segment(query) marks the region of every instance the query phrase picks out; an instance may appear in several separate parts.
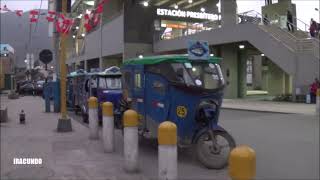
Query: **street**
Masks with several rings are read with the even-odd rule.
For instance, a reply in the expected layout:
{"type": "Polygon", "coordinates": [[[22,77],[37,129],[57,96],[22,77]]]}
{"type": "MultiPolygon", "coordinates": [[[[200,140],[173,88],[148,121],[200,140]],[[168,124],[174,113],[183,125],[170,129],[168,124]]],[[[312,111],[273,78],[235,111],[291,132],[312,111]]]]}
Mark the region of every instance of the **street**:
{"type": "MultiPolygon", "coordinates": [[[[116,131],[116,152],[109,154],[103,153],[101,141],[93,141],[88,139],[89,129],[84,125],[79,123],[81,117],[69,112],[70,116],[77,119],[72,121],[73,133],[59,133],[55,132],[59,115],[54,113],[44,113],[43,100],[38,97],[25,96],[17,100],[5,100],[2,96],[2,102],[6,102],[9,112],[9,122],[1,124],[1,179],[11,179],[32,177],[42,179],[152,179],[157,177],[157,143],[145,139],[140,141],[139,173],[131,175],[124,172],[122,168],[123,164],[123,143],[121,131],[116,131]],[[42,165],[12,165],[13,158],[20,157],[39,157],[43,159],[42,165]],[[26,113],[26,125],[18,125],[18,113],[23,108],[26,113]]],[[[315,115],[286,114],[242,111],[224,109],[221,113],[220,123],[232,134],[238,144],[245,144],[250,146],[256,151],[257,161],[257,179],[319,179],[319,122],[315,115]]],[[[228,179],[227,169],[219,170],[209,170],[205,168],[193,158],[192,150],[180,149],[178,153],[179,160],[178,167],[179,178],[184,179],[228,179]]]]}

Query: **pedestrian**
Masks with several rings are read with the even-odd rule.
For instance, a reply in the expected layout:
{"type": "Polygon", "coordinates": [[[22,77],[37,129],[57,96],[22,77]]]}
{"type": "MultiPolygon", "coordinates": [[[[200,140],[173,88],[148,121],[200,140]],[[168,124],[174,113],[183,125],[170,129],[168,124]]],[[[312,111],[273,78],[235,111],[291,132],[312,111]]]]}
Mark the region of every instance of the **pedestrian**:
{"type": "Polygon", "coordinates": [[[269,21],[268,16],[266,13],[263,19],[263,24],[265,25],[269,25],[269,21]]]}
{"type": "Polygon", "coordinates": [[[32,95],[35,96],[36,92],[35,93],[36,88],[35,90],[36,84],[35,86],[36,83],[34,79],[32,82],[32,87],[31,85],[32,89],[32,95]]]}
{"type": "Polygon", "coordinates": [[[318,29],[318,24],[312,17],[310,23],[310,28],[309,29],[311,37],[316,37],[316,36],[318,29]]]}
{"type": "Polygon", "coordinates": [[[316,77],[315,80],[310,86],[310,91],[311,103],[315,104],[316,102],[316,93],[318,88],[320,88],[320,82],[316,77]]]}
{"type": "Polygon", "coordinates": [[[318,28],[317,26],[317,22],[312,19],[314,18],[311,18],[309,32],[310,32],[310,36],[314,38],[316,37],[316,32],[318,28]]]}
{"type": "Polygon", "coordinates": [[[293,21],[293,15],[292,14],[288,9],[287,14],[287,25],[288,31],[293,33],[294,32],[293,21]]]}

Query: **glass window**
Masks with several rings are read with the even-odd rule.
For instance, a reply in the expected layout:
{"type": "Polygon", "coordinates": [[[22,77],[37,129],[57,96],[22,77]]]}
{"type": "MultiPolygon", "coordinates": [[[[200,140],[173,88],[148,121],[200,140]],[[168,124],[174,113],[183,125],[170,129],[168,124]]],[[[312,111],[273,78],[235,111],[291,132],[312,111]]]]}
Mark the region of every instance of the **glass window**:
{"type": "Polygon", "coordinates": [[[117,77],[118,78],[112,77],[99,77],[99,88],[106,89],[121,89],[121,79],[117,77]]]}
{"type": "Polygon", "coordinates": [[[153,90],[159,94],[160,95],[165,95],[165,92],[166,88],[164,84],[162,82],[158,81],[154,81],[152,84],[152,86],[153,90]]]}
{"type": "Polygon", "coordinates": [[[186,84],[188,86],[194,86],[201,87],[207,89],[214,89],[218,88],[224,84],[224,80],[223,79],[221,70],[219,65],[205,62],[192,62],[188,63],[171,63],[173,64],[165,63],[155,65],[151,65],[147,67],[147,71],[154,73],[160,74],[170,81],[173,82],[186,84]]]}
{"type": "Polygon", "coordinates": [[[135,76],[135,88],[141,88],[141,74],[140,73],[136,73],[135,76]]]}

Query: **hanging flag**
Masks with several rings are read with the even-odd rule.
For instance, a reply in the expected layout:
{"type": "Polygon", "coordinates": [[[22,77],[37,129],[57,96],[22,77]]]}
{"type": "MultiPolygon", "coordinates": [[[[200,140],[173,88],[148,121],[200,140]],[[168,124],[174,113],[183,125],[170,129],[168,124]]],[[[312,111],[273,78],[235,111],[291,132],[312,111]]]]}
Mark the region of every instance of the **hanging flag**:
{"type": "Polygon", "coordinates": [[[96,13],[103,13],[103,4],[100,3],[100,5],[99,3],[96,9],[96,13]]]}
{"type": "Polygon", "coordinates": [[[21,17],[23,15],[23,11],[21,10],[16,10],[15,12],[17,16],[21,17]]]}
{"type": "Polygon", "coordinates": [[[47,22],[53,22],[54,21],[56,16],[56,12],[52,11],[48,11],[46,19],[49,21],[47,22]]]}
{"type": "Polygon", "coordinates": [[[57,32],[65,34],[68,34],[71,29],[74,22],[74,20],[70,18],[66,18],[63,14],[60,14],[59,18],[56,21],[56,28],[57,32]]]}
{"type": "Polygon", "coordinates": [[[85,22],[84,21],[84,26],[86,30],[86,32],[88,32],[92,30],[92,25],[90,23],[90,15],[89,14],[85,14],[84,16],[85,22]]]}
{"type": "Polygon", "coordinates": [[[39,12],[36,10],[31,10],[29,14],[30,22],[33,23],[38,21],[39,12]]]}

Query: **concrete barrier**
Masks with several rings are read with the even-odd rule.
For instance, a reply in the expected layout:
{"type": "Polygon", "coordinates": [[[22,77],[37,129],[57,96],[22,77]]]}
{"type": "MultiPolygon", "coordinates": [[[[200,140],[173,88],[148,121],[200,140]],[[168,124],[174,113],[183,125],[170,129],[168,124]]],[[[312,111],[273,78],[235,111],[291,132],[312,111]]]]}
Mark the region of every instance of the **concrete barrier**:
{"type": "Polygon", "coordinates": [[[317,89],[316,98],[316,114],[319,115],[320,115],[320,89],[317,89]]]}
{"type": "Polygon", "coordinates": [[[256,155],[254,150],[247,146],[243,145],[235,148],[231,151],[229,158],[229,174],[232,180],[252,180],[255,178],[256,172],[256,155]]]}
{"type": "Polygon", "coordinates": [[[106,102],[102,104],[103,123],[102,136],[104,151],[108,153],[113,152],[114,150],[114,123],[113,108],[113,104],[110,102],[106,102]]]}
{"type": "Polygon", "coordinates": [[[158,172],[159,180],[176,180],[178,179],[177,166],[177,128],[175,124],[169,121],[164,121],[166,122],[161,123],[158,128],[158,172]]]}
{"type": "Polygon", "coordinates": [[[88,99],[89,115],[89,125],[90,133],[89,138],[92,139],[99,139],[98,130],[98,109],[97,111],[98,106],[98,102],[96,97],[91,97],[88,99]]]}
{"type": "Polygon", "coordinates": [[[138,154],[139,149],[138,144],[138,113],[132,110],[126,110],[124,114],[123,124],[124,126],[124,170],[130,173],[139,171],[138,170],[138,154]]]}

